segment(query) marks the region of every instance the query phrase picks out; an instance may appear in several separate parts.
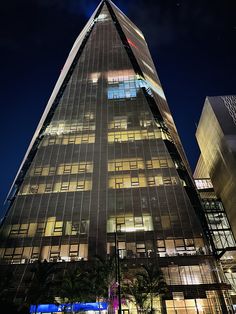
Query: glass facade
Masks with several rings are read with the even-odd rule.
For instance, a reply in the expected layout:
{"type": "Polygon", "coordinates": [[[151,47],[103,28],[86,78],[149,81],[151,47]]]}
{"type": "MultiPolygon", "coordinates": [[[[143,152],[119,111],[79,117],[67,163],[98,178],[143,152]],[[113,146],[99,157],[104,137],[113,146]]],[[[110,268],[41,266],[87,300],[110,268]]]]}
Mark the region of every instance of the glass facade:
{"type": "Polygon", "coordinates": [[[227,96],[207,97],[205,101],[201,115],[196,133],[196,137],[201,153],[201,158],[206,170],[209,174],[208,177],[211,178],[217,197],[221,199],[224,205],[226,212],[231,224],[232,230],[236,238],[236,217],[235,213],[236,201],[236,183],[236,160],[235,156],[236,144],[236,129],[235,120],[236,96],[227,96]]]}
{"type": "Polygon", "coordinates": [[[33,142],[20,172],[21,180],[16,180],[15,184],[17,192],[12,200],[1,230],[1,265],[20,265],[18,293],[28,264],[36,260],[46,260],[50,262],[67,262],[87,260],[96,255],[107,256],[114,254],[116,234],[117,236],[120,259],[133,260],[139,263],[148,258],[155,258],[160,264],[173,295],[172,299],[166,301],[167,313],[200,313],[199,308],[207,307],[207,313],[218,313],[220,308],[226,310],[220,289],[219,276],[215,268],[215,262],[195,208],[201,206],[189,196],[194,193],[192,181],[189,177],[187,161],[146,43],[140,30],[110,1],[103,1],[94,14],[72,49],[69,59],[74,59],[70,66],[63,69],[64,80],[61,84],[61,89],[56,86],[55,100],[46,110],[37,137],[33,142]],[[176,292],[182,293],[182,300],[173,300],[176,292]],[[188,285],[195,292],[188,296],[188,285]]]}
{"type": "Polygon", "coordinates": [[[234,235],[231,228],[230,222],[222,202],[216,195],[214,191],[212,183],[210,178],[201,178],[201,175],[206,175],[206,169],[204,169],[204,164],[200,157],[195,170],[194,176],[196,177],[195,182],[200,195],[205,215],[207,222],[218,258],[220,261],[220,266],[224,273],[225,278],[227,282],[231,285],[230,295],[234,306],[236,302],[236,266],[235,268],[236,261],[236,257],[235,252],[236,244],[234,235]]]}

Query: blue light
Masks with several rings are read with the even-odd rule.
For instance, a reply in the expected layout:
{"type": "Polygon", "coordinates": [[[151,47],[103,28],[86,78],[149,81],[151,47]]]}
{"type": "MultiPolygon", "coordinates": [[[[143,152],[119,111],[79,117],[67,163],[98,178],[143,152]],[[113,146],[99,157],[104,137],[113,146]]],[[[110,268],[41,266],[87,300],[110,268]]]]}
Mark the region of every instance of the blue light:
{"type": "MultiPolygon", "coordinates": [[[[108,303],[104,302],[97,302],[95,303],[84,303],[66,304],[62,304],[58,305],[54,304],[41,304],[37,306],[37,312],[45,313],[52,312],[71,312],[71,310],[76,311],[91,311],[107,310],[108,306],[108,303]]],[[[30,313],[35,313],[36,311],[36,306],[31,304],[30,309],[30,313]]]]}
{"type": "Polygon", "coordinates": [[[133,98],[137,96],[137,88],[139,88],[135,80],[130,80],[126,81],[113,84],[111,85],[113,86],[109,86],[107,92],[108,99],[116,99],[133,98]]]}

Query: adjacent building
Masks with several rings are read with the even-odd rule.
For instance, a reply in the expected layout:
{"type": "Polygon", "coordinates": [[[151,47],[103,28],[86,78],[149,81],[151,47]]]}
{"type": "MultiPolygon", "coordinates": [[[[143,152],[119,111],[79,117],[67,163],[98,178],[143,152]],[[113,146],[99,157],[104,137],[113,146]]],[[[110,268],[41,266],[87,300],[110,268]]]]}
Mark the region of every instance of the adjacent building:
{"type": "Polygon", "coordinates": [[[231,295],[234,305],[236,302],[236,257],[235,232],[236,228],[235,221],[235,217],[236,165],[236,159],[235,155],[236,147],[236,96],[221,96],[219,97],[207,97],[204,106],[196,134],[197,139],[201,152],[194,174],[195,182],[200,195],[208,224],[222,268],[232,288],[231,295]]]}
{"type": "Polygon", "coordinates": [[[197,173],[199,171],[201,163],[208,173],[214,187],[217,197],[221,198],[230,222],[235,237],[236,235],[236,156],[236,96],[220,96],[218,97],[207,97],[203,109],[196,133],[197,140],[201,153],[201,161],[198,166],[197,173]]]}
{"type": "Polygon", "coordinates": [[[191,177],[187,160],[146,42],[142,33],[110,0],[101,2],[74,44],[45,110],[9,194],[9,205],[1,227],[1,270],[2,275],[9,266],[17,278],[15,292],[17,298],[23,298],[26,284],[24,279],[32,262],[39,260],[60,263],[61,267],[67,267],[71,263],[89,260],[96,255],[109,258],[114,252],[117,242],[120,259],[137,266],[149,260],[160,265],[171,293],[164,301],[166,313],[228,313],[230,309],[227,290],[229,286],[224,283],[214,255],[216,251],[195,186],[191,177]]]}
{"type": "Polygon", "coordinates": [[[222,202],[216,195],[210,178],[206,176],[205,168],[201,167],[204,165],[201,157],[200,157],[194,173],[195,179],[195,183],[198,190],[201,198],[202,204],[209,229],[215,246],[216,252],[217,257],[219,261],[219,267],[223,270],[224,274],[231,286],[230,294],[233,304],[234,309],[236,309],[236,242],[232,231],[231,226],[222,202]]]}

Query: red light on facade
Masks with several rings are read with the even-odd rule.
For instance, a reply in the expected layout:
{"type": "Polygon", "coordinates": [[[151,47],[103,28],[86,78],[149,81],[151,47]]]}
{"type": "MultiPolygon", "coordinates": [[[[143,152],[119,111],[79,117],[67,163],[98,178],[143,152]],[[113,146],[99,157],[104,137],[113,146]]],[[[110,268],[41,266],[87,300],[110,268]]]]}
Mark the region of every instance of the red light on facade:
{"type": "Polygon", "coordinates": [[[128,43],[133,47],[137,48],[137,46],[129,39],[128,38],[128,43]]]}

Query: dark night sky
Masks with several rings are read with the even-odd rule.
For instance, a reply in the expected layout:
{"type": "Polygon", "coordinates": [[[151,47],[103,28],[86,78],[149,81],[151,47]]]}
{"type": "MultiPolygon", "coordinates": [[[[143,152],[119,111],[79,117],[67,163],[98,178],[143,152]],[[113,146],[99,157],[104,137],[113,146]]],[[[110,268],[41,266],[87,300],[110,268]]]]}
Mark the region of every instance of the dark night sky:
{"type": "MultiPolygon", "coordinates": [[[[120,8],[143,32],[148,43],[170,107],[191,166],[194,167],[199,154],[194,134],[204,101],[206,95],[211,96],[215,95],[236,94],[236,2],[228,0],[131,0],[118,0],[114,1],[120,8]]],[[[99,1],[91,0],[10,0],[1,2],[0,9],[0,49],[1,53],[0,64],[1,138],[1,156],[0,203],[2,204],[24,155],[31,138],[74,41],[99,1]]]]}

